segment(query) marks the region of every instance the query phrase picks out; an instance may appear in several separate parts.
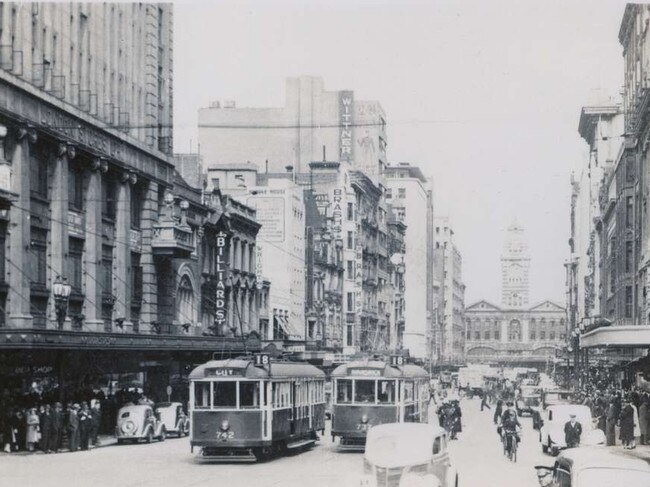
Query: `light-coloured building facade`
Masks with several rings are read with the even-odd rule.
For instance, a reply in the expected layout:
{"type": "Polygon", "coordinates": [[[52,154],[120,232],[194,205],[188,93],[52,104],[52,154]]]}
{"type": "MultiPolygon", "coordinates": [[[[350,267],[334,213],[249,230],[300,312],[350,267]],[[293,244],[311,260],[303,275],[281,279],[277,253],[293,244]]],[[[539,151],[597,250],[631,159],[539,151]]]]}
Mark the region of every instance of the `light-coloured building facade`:
{"type": "Polygon", "coordinates": [[[427,288],[433,284],[429,271],[432,267],[429,257],[428,247],[434,244],[428,240],[432,232],[427,228],[429,220],[428,215],[433,209],[427,180],[418,167],[407,163],[387,165],[386,172],[386,198],[396,218],[406,225],[404,262],[405,266],[404,282],[405,286],[404,296],[405,302],[403,342],[404,348],[409,350],[410,355],[419,359],[430,360],[432,356],[433,344],[433,329],[431,319],[431,309],[434,304],[427,299],[434,293],[427,288]]]}
{"type": "Polygon", "coordinates": [[[471,363],[485,363],[509,365],[551,366],[558,352],[564,345],[567,333],[566,324],[566,309],[560,305],[549,300],[545,300],[532,306],[528,303],[530,292],[529,269],[531,260],[525,229],[516,223],[508,227],[501,257],[502,297],[502,305],[496,305],[485,300],[481,300],[465,308],[466,340],[466,362],[471,363]]]}
{"type": "Polygon", "coordinates": [[[310,162],[326,159],[348,164],[350,168],[362,171],[376,184],[380,182],[387,159],[386,116],[380,104],[375,101],[356,100],[354,92],[349,90],[326,91],[322,78],[304,76],[286,79],[285,106],[269,108],[237,107],[233,101],[214,102],[210,106],[199,110],[199,134],[200,152],[207,166],[218,164],[233,164],[249,161],[259,167],[261,171],[276,173],[284,172],[286,166],[291,166],[296,173],[308,172],[310,162]]]}
{"type": "Polygon", "coordinates": [[[258,184],[256,168],[251,164],[238,165],[212,166],[208,169],[208,189],[218,186],[222,192],[256,210],[256,220],[261,226],[256,243],[255,251],[250,253],[250,259],[256,260],[263,276],[269,276],[272,283],[269,294],[269,329],[265,340],[298,341],[305,341],[305,270],[306,266],[305,251],[305,208],[303,188],[290,179],[282,177],[265,179],[264,184],[258,184]]]}
{"type": "Polygon", "coordinates": [[[464,314],[465,308],[464,299],[465,287],[462,277],[462,256],[454,241],[454,232],[449,217],[437,216],[434,220],[434,231],[433,264],[435,280],[439,283],[434,294],[435,303],[434,308],[437,312],[437,318],[434,322],[435,340],[437,354],[436,358],[439,363],[451,363],[458,364],[464,362],[465,344],[465,319],[464,314]]]}

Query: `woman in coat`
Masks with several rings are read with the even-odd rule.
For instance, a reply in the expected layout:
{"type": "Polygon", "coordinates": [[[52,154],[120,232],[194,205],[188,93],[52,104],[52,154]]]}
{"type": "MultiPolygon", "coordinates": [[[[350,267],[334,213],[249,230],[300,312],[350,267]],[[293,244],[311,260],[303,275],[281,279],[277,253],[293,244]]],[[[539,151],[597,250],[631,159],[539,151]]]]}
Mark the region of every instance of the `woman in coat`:
{"type": "Polygon", "coordinates": [[[634,441],[634,410],[628,399],[626,400],[622,409],[620,416],[620,438],[625,449],[631,449],[634,441]]]}
{"type": "Polygon", "coordinates": [[[36,408],[31,408],[28,412],[26,416],[26,439],[27,449],[34,452],[35,444],[39,442],[40,438],[39,427],[40,422],[38,414],[36,408]]]}
{"type": "Polygon", "coordinates": [[[640,436],[640,444],[645,444],[647,435],[647,396],[644,394],[641,399],[641,404],[638,411],[639,418],[640,436]]]}

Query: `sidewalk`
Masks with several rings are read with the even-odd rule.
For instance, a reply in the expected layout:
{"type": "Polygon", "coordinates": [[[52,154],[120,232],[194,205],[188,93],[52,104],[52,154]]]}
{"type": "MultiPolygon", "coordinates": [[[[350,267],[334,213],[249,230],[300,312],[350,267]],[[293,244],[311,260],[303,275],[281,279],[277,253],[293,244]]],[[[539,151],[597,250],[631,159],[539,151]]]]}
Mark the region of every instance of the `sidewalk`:
{"type": "MultiPolygon", "coordinates": [[[[115,437],[111,435],[98,435],[98,445],[90,446],[89,450],[92,450],[106,447],[116,445],[117,441],[115,437]]],[[[22,450],[15,452],[8,453],[3,450],[0,452],[0,456],[13,456],[46,455],[43,451],[39,450],[35,450],[32,452],[26,450],[22,450]]],[[[56,454],[67,453],[72,453],[69,449],[63,448],[56,454]]]]}

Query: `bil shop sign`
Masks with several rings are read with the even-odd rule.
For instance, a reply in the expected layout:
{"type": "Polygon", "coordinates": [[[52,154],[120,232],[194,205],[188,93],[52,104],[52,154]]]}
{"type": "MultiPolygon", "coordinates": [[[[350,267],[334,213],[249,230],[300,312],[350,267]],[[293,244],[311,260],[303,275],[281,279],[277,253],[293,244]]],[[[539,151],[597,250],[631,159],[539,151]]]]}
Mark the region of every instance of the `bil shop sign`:
{"type": "Polygon", "coordinates": [[[228,235],[223,232],[219,232],[216,237],[216,277],[217,281],[216,286],[215,313],[215,324],[221,327],[226,324],[227,318],[226,293],[227,265],[227,241],[228,235]]]}

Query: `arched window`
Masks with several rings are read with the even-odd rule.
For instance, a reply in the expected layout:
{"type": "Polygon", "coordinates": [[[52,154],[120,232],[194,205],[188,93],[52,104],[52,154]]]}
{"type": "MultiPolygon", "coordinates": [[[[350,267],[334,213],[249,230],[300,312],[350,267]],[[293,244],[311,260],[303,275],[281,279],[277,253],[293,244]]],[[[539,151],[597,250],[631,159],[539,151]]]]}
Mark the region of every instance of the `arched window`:
{"type": "Polygon", "coordinates": [[[546,340],[547,338],[547,327],[545,318],[541,318],[540,321],[540,326],[539,339],[542,340],[546,340]]]}
{"type": "Polygon", "coordinates": [[[183,275],[179,284],[176,297],[177,302],[176,311],[176,321],[181,324],[190,323],[191,325],[195,325],[197,320],[197,308],[195,302],[194,290],[190,279],[188,275],[183,275]]]}
{"type": "Polygon", "coordinates": [[[531,318],[529,324],[529,339],[530,341],[534,341],[536,340],[538,335],[537,332],[537,323],[535,318],[531,318]]]}
{"type": "Polygon", "coordinates": [[[509,323],[508,330],[508,342],[521,342],[521,323],[517,320],[513,320],[509,323]]]}

